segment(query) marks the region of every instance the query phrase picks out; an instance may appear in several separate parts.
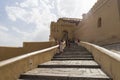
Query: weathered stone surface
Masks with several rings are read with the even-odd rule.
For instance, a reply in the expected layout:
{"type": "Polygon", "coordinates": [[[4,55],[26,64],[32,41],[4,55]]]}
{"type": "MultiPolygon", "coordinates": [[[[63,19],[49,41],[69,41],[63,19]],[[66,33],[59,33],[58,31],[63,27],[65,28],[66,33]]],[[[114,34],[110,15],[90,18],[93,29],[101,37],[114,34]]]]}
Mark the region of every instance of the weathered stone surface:
{"type": "Polygon", "coordinates": [[[61,54],[57,54],[53,57],[52,61],[51,61],[41,64],[38,66],[40,68],[37,68],[21,75],[20,78],[24,80],[110,80],[110,78],[100,69],[100,65],[99,65],[95,62],[93,57],[92,54],[90,54],[87,50],[82,47],[80,47],[76,45],[75,44],[73,48],[73,46],[70,48],[65,48],[65,52],[64,52],[61,54]]]}
{"type": "Polygon", "coordinates": [[[78,60],[80,61],[72,60],[73,61],[69,60],[67,61],[51,61],[41,64],[44,65],[98,65],[95,61],[91,60],[78,60]]]}
{"type": "Polygon", "coordinates": [[[92,58],[69,58],[65,57],[67,58],[53,58],[52,61],[55,60],[60,60],[58,61],[65,60],[95,60],[92,58]]]}
{"type": "Polygon", "coordinates": [[[100,68],[100,67],[95,61],[91,60],[77,60],[79,61],[73,60],[67,60],[69,61],[65,60],[67,61],[50,61],[39,65],[38,67],[41,68],[41,67],[44,68],[100,68]]]}
{"type": "Polygon", "coordinates": [[[35,69],[30,71],[24,74],[22,74],[21,78],[26,79],[32,79],[30,78],[35,79],[33,78],[38,79],[42,80],[41,79],[45,80],[49,79],[47,80],[53,80],[51,79],[56,80],[60,80],[65,79],[63,80],[68,80],[72,79],[77,78],[76,80],[88,80],[92,79],[95,80],[93,79],[100,80],[108,80],[109,78],[104,72],[99,69],[84,68],[37,68],[35,69]]]}
{"type": "Polygon", "coordinates": [[[109,50],[118,54],[120,54],[120,43],[115,43],[117,44],[112,44],[101,46],[109,50]]]}
{"type": "Polygon", "coordinates": [[[68,52],[63,52],[65,53],[60,55],[90,55],[92,54],[86,51],[82,51],[84,52],[78,51],[70,52],[66,51],[68,52]]]}
{"type": "Polygon", "coordinates": [[[57,56],[52,57],[54,58],[93,58],[93,56],[91,55],[61,55],[57,56]]]}

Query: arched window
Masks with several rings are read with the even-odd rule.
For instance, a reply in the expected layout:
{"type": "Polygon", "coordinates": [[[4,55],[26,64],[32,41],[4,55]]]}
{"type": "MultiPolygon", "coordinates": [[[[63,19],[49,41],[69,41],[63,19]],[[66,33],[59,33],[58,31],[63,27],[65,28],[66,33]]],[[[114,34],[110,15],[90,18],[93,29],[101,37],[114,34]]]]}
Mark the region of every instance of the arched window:
{"type": "Polygon", "coordinates": [[[102,27],[102,18],[100,18],[102,17],[98,18],[98,24],[97,22],[98,27],[102,27]]]}

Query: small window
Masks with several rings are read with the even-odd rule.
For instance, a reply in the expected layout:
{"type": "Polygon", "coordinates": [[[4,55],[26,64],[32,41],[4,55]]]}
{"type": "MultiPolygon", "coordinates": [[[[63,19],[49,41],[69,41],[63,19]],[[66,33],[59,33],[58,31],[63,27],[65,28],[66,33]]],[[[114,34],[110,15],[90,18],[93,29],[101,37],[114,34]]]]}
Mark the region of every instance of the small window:
{"type": "Polygon", "coordinates": [[[98,27],[102,27],[102,18],[100,18],[102,17],[98,18],[98,27]]]}

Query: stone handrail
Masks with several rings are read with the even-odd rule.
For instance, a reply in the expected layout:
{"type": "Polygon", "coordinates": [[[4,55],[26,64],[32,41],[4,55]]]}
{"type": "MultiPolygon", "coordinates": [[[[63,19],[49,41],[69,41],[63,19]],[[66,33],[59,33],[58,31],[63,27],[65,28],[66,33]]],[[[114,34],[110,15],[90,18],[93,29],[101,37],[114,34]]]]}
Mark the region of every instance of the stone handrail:
{"type": "Polygon", "coordinates": [[[42,62],[50,61],[53,56],[56,52],[56,50],[58,47],[58,45],[45,49],[33,52],[20,56],[16,57],[3,61],[0,62],[0,80],[17,80],[19,78],[20,74],[32,69],[36,68],[39,64],[44,63],[42,62]]]}
{"type": "Polygon", "coordinates": [[[98,64],[100,64],[103,71],[107,73],[107,75],[108,75],[112,78],[114,79],[112,80],[120,80],[120,55],[111,51],[108,50],[99,46],[86,42],[81,41],[80,44],[81,46],[85,47],[88,51],[92,53],[96,62],[98,62],[98,64]]]}

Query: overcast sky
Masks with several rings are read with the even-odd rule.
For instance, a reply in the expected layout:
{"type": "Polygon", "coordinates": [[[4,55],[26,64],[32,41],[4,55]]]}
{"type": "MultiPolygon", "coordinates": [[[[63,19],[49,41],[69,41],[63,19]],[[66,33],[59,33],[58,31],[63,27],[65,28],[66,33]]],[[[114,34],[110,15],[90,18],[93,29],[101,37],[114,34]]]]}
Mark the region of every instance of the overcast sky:
{"type": "Polygon", "coordinates": [[[89,10],[93,5],[96,1],[97,0],[0,0],[0,46],[22,46],[23,41],[24,42],[37,41],[48,41],[49,39],[50,22],[52,21],[56,21],[59,17],[66,17],[77,18],[81,18],[81,16],[83,13],[87,13],[89,10]]]}

